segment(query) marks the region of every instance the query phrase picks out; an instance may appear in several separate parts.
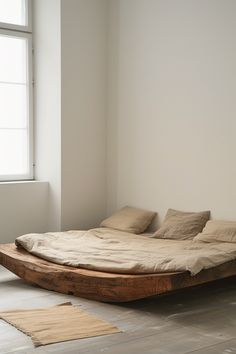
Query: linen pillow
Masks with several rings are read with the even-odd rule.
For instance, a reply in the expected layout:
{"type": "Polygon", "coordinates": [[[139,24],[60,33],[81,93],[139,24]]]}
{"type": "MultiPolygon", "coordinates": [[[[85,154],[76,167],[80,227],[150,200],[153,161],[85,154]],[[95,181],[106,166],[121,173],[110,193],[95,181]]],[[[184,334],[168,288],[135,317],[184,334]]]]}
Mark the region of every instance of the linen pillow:
{"type": "Polygon", "coordinates": [[[209,221],[208,221],[205,227],[202,232],[197,235],[194,239],[194,241],[215,242],[229,242],[236,243],[236,222],[234,221],[211,220],[209,221]]]}
{"type": "Polygon", "coordinates": [[[168,209],[167,213],[165,217],[163,225],[154,233],[153,237],[158,238],[176,239],[181,240],[192,239],[200,232],[201,232],[204,227],[210,216],[210,211],[194,212],[185,212],[172,209],[168,209]]]}
{"type": "Polygon", "coordinates": [[[126,232],[138,234],[144,232],[150,224],[157,213],[150,211],[132,207],[126,206],[115,213],[106,219],[101,222],[100,226],[103,227],[115,229],[126,232]]]}

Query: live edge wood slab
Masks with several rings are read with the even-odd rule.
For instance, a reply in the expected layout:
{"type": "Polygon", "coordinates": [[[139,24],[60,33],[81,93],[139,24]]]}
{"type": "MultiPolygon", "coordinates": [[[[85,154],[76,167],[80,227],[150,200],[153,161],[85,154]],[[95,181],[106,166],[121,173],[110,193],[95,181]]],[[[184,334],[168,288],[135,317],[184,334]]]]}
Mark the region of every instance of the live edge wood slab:
{"type": "Polygon", "coordinates": [[[56,264],[42,259],[32,255],[23,249],[15,247],[15,244],[2,244],[0,247],[0,264],[26,281],[46,289],[99,301],[108,302],[125,302],[140,299],[181,289],[236,275],[236,261],[231,261],[210,269],[202,271],[195,276],[191,276],[189,272],[159,273],[155,274],[135,275],[128,275],[102,272],[70,267],[56,264]]]}

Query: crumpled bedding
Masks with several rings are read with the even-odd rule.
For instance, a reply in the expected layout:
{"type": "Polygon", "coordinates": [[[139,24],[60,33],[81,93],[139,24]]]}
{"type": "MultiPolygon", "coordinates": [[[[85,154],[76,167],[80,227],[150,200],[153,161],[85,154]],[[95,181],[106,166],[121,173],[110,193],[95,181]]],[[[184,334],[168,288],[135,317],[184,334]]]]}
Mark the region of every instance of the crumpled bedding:
{"type": "Polygon", "coordinates": [[[39,257],[58,264],[100,271],[125,274],[142,274],[168,272],[189,271],[191,275],[195,275],[203,269],[211,268],[231,260],[236,259],[236,244],[221,242],[208,243],[202,242],[194,242],[191,240],[177,240],[157,239],[145,236],[128,233],[106,228],[98,228],[87,231],[52,232],[43,234],[28,234],[21,236],[16,239],[16,245],[22,247],[29,252],[39,257]]]}

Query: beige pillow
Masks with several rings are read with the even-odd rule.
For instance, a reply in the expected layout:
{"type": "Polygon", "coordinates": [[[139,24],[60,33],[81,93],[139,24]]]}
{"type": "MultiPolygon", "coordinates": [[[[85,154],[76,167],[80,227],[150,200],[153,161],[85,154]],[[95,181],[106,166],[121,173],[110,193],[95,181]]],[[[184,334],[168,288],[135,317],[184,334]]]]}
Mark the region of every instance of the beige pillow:
{"type": "Polygon", "coordinates": [[[150,224],[156,214],[155,212],[145,210],[132,207],[126,206],[115,213],[108,218],[102,221],[100,225],[101,227],[105,227],[119,230],[127,232],[132,233],[138,234],[144,232],[150,224]]]}
{"type": "Polygon", "coordinates": [[[236,243],[236,222],[234,221],[209,220],[211,221],[208,221],[205,227],[202,232],[197,235],[194,239],[194,241],[215,242],[229,242],[236,243]]]}
{"type": "Polygon", "coordinates": [[[188,239],[192,239],[200,232],[201,232],[210,216],[210,211],[194,212],[184,212],[172,209],[168,209],[164,222],[160,229],[157,230],[153,236],[153,237],[158,238],[176,239],[183,240],[188,239]]]}

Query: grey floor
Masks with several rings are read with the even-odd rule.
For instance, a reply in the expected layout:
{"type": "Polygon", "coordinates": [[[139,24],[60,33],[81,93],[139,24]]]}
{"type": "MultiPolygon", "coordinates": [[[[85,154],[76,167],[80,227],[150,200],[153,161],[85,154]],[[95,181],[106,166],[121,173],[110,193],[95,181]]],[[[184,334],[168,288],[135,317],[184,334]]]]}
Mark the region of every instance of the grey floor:
{"type": "Polygon", "coordinates": [[[206,286],[170,295],[124,304],[105,304],[47,291],[27,284],[6,270],[0,267],[0,310],[45,307],[68,301],[118,326],[124,332],[116,334],[73,341],[55,344],[42,347],[34,348],[31,339],[0,319],[0,354],[9,353],[17,353],[21,354],[36,353],[95,354],[99,353],[116,354],[183,354],[187,353],[202,354],[229,354],[236,353],[236,277],[206,286]]]}

